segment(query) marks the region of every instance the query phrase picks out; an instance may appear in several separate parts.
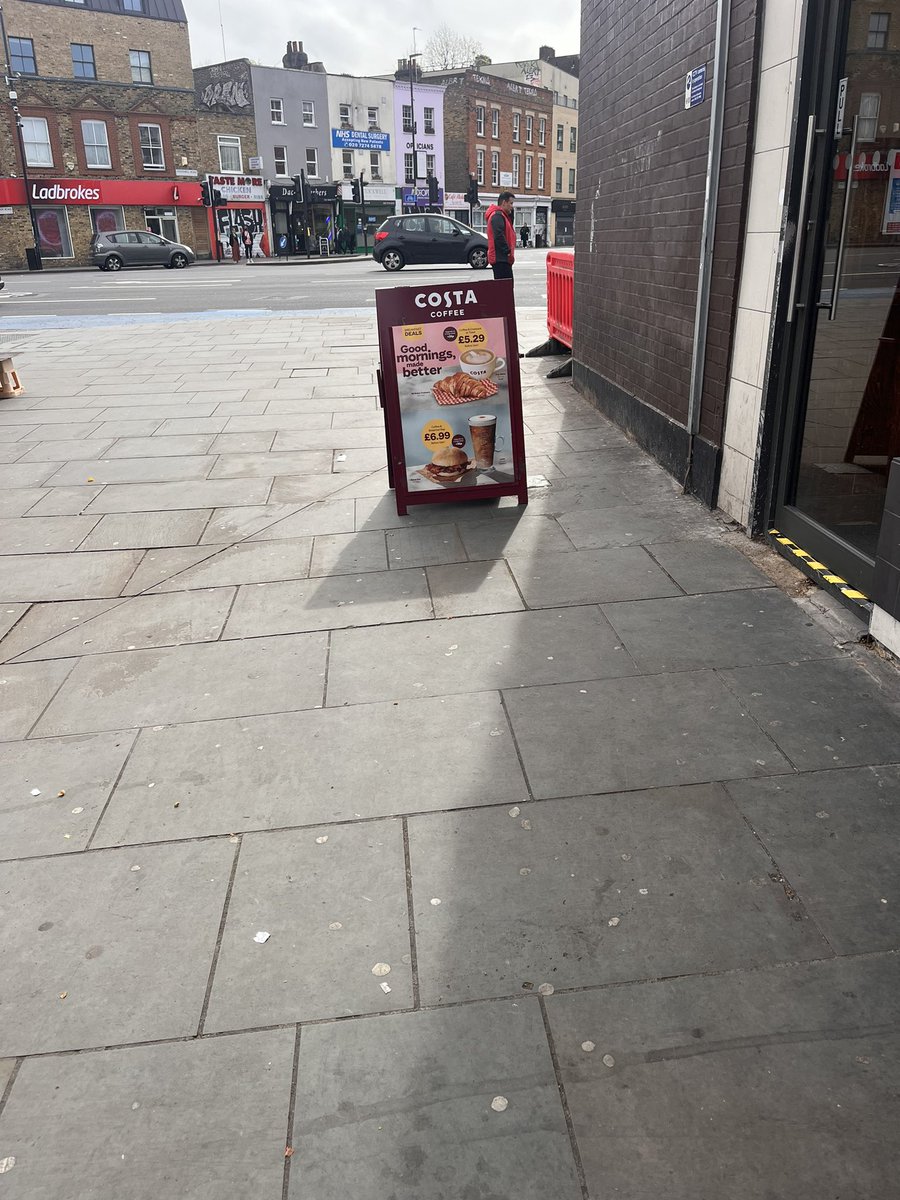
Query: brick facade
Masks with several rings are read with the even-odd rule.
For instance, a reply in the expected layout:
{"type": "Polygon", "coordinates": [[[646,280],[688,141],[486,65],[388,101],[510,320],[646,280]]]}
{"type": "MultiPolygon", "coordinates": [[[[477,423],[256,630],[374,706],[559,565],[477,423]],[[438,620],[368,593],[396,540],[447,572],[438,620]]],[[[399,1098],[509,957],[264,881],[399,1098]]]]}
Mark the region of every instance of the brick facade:
{"type": "MultiPolygon", "coordinates": [[[[576,226],[575,384],[636,436],[670,471],[683,478],[690,453],[686,429],[709,133],[716,0],[689,0],[676,7],[662,0],[585,0],[582,18],[579,171],[576,226]],[[688,70],[708,63],[707,100],[697,108],[684,109],[684,81],[688,70]]],[[[732,24],[727,78],[725,126],[699,442],[693,446],[695,488],[707,502],[714,502],[743,233],[758,18],[757,0],[732,0],[732,24]]]]}

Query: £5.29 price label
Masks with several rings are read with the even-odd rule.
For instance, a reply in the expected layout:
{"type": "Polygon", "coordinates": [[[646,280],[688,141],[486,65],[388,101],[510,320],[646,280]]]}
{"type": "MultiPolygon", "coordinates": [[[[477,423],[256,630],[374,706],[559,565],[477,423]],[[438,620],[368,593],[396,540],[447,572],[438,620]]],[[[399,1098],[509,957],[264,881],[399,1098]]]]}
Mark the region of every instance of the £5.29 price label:
{"type": "Polygon", "coordinates": [[[432,419],[426,423],[422,430],[421,435],[424,446],[432,453],[442,446],[450,444],[453,436],[452,429],[445,421],[438,419],[432,419]]]}
{"type": "Polygon", "coordinates": [[[482,325],[477,322],[467,322],[459,325],[456,343],[461,350],[485,348],[487,344],[487,335],[482,325]]]}

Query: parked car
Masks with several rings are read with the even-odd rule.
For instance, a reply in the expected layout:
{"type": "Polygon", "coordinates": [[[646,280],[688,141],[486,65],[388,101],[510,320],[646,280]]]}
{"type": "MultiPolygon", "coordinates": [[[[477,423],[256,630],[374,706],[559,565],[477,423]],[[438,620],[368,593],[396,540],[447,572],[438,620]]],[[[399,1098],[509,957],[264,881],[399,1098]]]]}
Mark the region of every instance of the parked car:
{"type": "Polygon", "coordinates": [[[485,237],[458,221],[441,215],[422,214],[387,218],[376,232],[373,258],[389,271],[398,271],[408,264],[413,265],[437,263],[467,263],[474,269],[486,269],[488,244],[485,237]]]}
{"type": "Polygon", "coordinates": [[[118,231],[93,234],[90,249],[92,260],[101,270],[118,271],[123,267],[162,265],[169,268],[182,269],[195,261],[196,256],[191,248],[146,231],[118,231]]]}

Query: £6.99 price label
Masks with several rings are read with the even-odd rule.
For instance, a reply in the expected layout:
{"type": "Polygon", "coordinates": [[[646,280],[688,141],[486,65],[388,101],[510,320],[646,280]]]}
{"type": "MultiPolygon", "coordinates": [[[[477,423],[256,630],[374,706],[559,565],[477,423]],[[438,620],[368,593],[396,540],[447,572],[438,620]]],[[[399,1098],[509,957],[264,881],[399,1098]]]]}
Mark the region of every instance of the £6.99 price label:
{"type": "Polygon", "coordinates": [[[452,428],[445,421],[438,419],[431,419],[422,429],[421,435],[424,446],[432,453],[441,446],[450,444],[453,436],[452,428]]]}

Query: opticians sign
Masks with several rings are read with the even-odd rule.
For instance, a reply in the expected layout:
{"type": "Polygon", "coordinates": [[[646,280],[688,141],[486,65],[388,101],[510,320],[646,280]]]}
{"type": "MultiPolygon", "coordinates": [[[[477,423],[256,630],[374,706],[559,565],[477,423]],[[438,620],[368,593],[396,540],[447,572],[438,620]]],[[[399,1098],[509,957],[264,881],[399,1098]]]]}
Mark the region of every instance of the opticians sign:
{"type": "Polygon", "coordinates": [[[348,150],[357,150],[379,152],[388,152],[390,148],[390,134],[374,130],[357,130],[342,128],[332,128],[332,142],[333,148],[348,150]]]}
{"type": "Polygon", "coordinates": [[[207,180],[213,188],[217,189],[228,203],[242,202],[266,202],[266,190],[264,180],[261,176],[223,175],[207,175],[207,180]]]}

